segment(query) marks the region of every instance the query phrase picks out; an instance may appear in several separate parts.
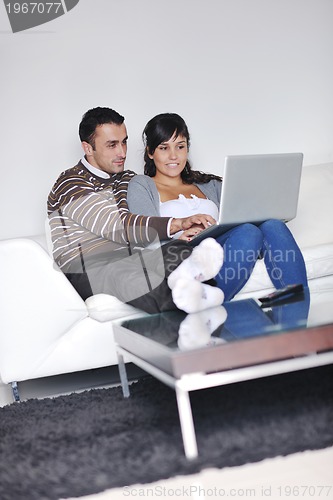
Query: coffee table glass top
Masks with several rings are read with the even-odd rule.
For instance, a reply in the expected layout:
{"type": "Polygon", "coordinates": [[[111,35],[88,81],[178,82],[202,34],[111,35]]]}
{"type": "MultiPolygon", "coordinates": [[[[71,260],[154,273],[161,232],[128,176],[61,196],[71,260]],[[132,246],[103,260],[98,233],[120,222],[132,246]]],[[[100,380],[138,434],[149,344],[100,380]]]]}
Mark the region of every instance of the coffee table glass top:
{"type": "Polygon", "coordinates": [[[199,313],[188,315],[180,311],[174,311],[123,321],[120,328],[115,328],[115,341],[123,348],[173,375],[178,376],[198,371],[208,373],[212,371],[222,370],[326,352],[333,349],[333,291],[310,294],[306,291],[290,300],[270,307],[261,307],[259,302],[255,299],[226,302],[221,306],[199,313]]]}

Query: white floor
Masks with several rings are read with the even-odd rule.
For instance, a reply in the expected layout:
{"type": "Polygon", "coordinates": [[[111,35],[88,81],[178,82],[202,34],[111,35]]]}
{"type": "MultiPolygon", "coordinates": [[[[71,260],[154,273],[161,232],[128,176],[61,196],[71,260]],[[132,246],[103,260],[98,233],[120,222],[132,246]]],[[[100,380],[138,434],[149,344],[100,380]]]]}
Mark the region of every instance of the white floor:
{"type": "MultiPolygon", "coordinates": [[[[132,485],[128,487],[109,490],[98,494],[80,497],[89,500],[118,500],[126,498],[190,498],[194,500],[198,499],[223,498],[243,498],[279,500],[333,500],[333,447],[322,450],[295,454],[284,458],[280,457],[253,464],[227,469],[207,469],[198,474],[187,476],[182,476],[146,485],[132,485]]],[[[78,374],[64,375],[36,381],[23,382],[19,385],[21,400],[33,397],[55,396],[96,387],[106,387],[117,383],[117,370],[110,368],[103,370],[93,370],[78,374]]],[[[11,388],[0,383],[0,407],[12,402],[11,388]]],[[[135,378],[141,373],[133,366],[132,377],[135,378]]]]}
{"type": "Polygon", "coordinates": [[[214,469],[207,469],[198,474],[189,476],[182,476],[146,485],[132,485],[128,487],[113,489],[94,495],[80,497],[89,500],[120,500],[126,498],[174,498],[189,499],[232,498],[240,499],[245,498],[279,500],[329,500],[333,499],[333,448],[319,451],[301,453],[282,458],[278,458],[264,461],[260,463],[220,470],[214,469]]]}

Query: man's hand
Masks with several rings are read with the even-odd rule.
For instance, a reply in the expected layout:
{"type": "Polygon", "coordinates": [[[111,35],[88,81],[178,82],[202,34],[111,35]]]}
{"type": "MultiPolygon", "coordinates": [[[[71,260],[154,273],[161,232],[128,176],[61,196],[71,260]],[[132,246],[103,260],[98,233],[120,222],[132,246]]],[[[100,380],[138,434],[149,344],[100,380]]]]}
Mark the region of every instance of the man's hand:
{"type": "Polygon", "coordinates": [[[184,231],[191,228],[193,226],[202,227],[203,229],[208,227],[216,223],[215,219],[209,215],[199,214],[191,216],[184,218],[174,218],[171,223],[170,230],[170,234],[173,234],[179,231],[184,231]]]}

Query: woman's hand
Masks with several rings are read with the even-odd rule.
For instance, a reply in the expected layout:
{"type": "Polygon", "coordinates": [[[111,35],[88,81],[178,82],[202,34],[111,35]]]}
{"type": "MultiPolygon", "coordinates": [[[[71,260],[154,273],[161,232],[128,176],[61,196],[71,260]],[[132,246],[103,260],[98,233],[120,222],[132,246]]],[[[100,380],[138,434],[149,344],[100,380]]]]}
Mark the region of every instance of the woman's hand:
{"type": "MultiPolygon", "coordinates": [[[[173,218],[171,223],[170,230],[170,234],[173,234],[179,231],[185,231],[194,228],[198,233],[198,229],[201,228],[201,230],[210,226],[216,223],[215,219],[209,215],[201,214],[198,214],[184,218],[173,218]]],[[[194,236],[194,234],[191,235],[194,236]]]]}
{"type": "Polygon", "coordinates": [[[192,238],[198,234],[204,229],[203,226],[192,226],[191,228],[184,231],[181,234],[178,238],[178,239],[188,241],[192,240],[192,238]]]}

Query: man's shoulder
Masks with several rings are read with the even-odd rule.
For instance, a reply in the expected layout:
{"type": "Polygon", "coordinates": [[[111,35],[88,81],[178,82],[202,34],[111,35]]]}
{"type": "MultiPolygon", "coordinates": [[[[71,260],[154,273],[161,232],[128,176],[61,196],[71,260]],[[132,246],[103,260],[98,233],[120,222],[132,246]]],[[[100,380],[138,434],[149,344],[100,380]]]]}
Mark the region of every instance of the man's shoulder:
{"type": "Polygon", "coordinates": [[[135,177],[137,177],[137,175],[134,171],[130,170],[124,170],[124,171],[118,174],[116,174],[116,178],[123,180],[130,180],[135,177]]]}
{"type": "Polygon", "coordinates": [[[87,170],[80,161],[75,165],[61,172],[59,176],[58,177],[58,181],[60,180],[76,178],[88,179],[89,177],[89,173],[87,170]]]}
{"type": "Polygon", "coordinates": [[[48,202],[53,209],[60,201],[65,204],[68,200],[97,191],[92,177],[84,166],[79,162],[77,165],[61,172],[57,179],[54,183],[48,197],[48,202]]]}
{"type": "Polygon", "coordinates": [[[127,189],[127,187],[130,182],[136,175],[137,174],[133,171],[129,170],[124,170],[124,171],[114,174],[110,177],[110,183],[109,185],[114,189],[127,189]]]}

